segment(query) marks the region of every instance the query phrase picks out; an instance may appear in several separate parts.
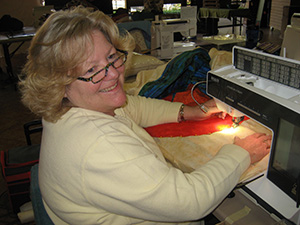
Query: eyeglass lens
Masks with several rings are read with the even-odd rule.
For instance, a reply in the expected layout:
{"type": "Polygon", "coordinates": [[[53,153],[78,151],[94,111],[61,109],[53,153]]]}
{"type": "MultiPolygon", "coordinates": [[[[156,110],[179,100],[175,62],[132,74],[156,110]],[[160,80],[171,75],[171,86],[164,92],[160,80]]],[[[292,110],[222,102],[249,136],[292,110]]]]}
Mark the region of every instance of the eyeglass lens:
{"type": "Polygon", "coordinates": [[[93,83],[97,83],[104,79],[107,75],[110,66],[111,66],[115,69],[117,69],[121,67],[126,61],[126,55],[122,53],[119,54],[122,54],[118,56],[114,61],[110,63],[104,68],[93,76],[92,81],[93,83]]]}

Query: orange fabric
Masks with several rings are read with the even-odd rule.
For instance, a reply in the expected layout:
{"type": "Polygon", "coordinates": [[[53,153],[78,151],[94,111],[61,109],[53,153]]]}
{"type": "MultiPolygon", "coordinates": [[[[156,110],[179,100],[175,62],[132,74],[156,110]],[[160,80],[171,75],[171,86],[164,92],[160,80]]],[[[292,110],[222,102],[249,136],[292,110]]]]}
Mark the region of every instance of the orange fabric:
{"type": "MultiPolygon", "coordinates": [[[[202,121],[186,121],[179,123],[171,123],[158,125],[146,128],[146,130],[151,136],[156,137],[172,137],[183,136],[181,137],[189,136],[193,136],[213,133],[214,132],[219,131],[225,128],[229,128],[232,124],[232,117],[227,115],[224,120],[217,117],[213,117],[202,121]]],[[[176,102],[181,102],[187,105],[193,106],[198,105],[194,101],[191,96],[191,90],[192,86],[190,86],[187,91],[176,93],[173,100],[173,96],[166,96],[165,100],[176,102]]],[[[196,88],[193,93],[195,98],[199,103],[203,103],[210,99],[208,96],[196,88]]]]}

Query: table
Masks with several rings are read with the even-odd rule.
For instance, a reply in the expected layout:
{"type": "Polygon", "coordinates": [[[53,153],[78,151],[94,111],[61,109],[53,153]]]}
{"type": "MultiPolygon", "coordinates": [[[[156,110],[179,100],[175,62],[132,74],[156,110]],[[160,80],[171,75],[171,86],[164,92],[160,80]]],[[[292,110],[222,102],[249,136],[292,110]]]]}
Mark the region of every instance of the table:
{"type": "Polygon", "coordinates": [[[231,9],[211,8],[200,8],[198,15],[199,18],[206,18],[204,19],[213,18],[211,19],[225,18],[232,19],[233,22],[232,25],[218,26],[217,27],[217,28],[228,27],[232,27],[232,32],[234,35],[234,29],[236,26],[240,26],[240,34],[241,34],[242,18],[250,18],[251,14],[251,11],[248,9],[231,9]],[[236,22],[238,22],[237,18],[240,18],[239,23],[236,22]]]}
{"type": "Polygon", "coordinates": [[[274,218],[276,217],[264,209],[259,205],[249,199],[247,193],[241,189],[238,189],[231,193],[231,195],[223,201],[221,205],[220,205],[214,210],[213,214],[218,220],[223,221],[217,225],[225,225],[229,224],[236,225],[241,224],[254,225],[277,224],[284,224],[286,223],[281,223],[274,218]]]}
{"type": "Polygon", "coordinates": [[[224,34],[226,35],[221,35],[207,36],[199,37],[199,41],[195,43],[198,43],[203,46],[206,45],[213,45],[219,50],[224,50],[231,51],[233,46],[236,45],[241,46],[245,46],[246,42],[246,36],[242,35],[230,34],[224,34]]]}
{"type": "Polygon", "coordinates": [[[37,30],[33,27],[24,27],[23,30],[16,32],[10,32],[0,33],[0,44],[2,45],[6,64],[6,69],[9,76],[12,79],[16,78],[13,72],[12,66],[11,59],[13,56],[26,41],[30,41],[34,36],[37,30]],[[19,44],[10,54],[9,47],[10,47],[12,43],[19,43],[19,44]]]}

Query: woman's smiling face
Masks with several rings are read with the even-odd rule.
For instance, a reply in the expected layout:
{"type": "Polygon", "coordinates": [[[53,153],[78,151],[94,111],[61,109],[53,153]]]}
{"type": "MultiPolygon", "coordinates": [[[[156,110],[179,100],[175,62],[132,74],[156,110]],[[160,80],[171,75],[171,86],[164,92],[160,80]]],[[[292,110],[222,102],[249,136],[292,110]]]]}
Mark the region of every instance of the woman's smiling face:
{"type": "MultiPolygon", "coordinates": [[[[106,69],[105,69],[94,77],[94,82],[99,78],[104,78],[99,82],[94,84],[93,82],[85,82],[81,80],[76,80],[66,87],[65,97],[69,100],[72,106],[88,109],[105,113],[110,115],[114,115],[114,110],[123,105],[126,101],[126,95],[123,89],[124,79],[124,72],[125,70],[124,65],[116,69],[111,65],[106,69]],[[107,72],[107,76],[105,78],[105,72],[107,72]]],[[[114,61],[119,55],[119,53],[105,37],[100,31],[93,31],[92,36],[94,45],[94,49],[92,53],[88,58],[81,68],[84,73],[81,77],[84,78],[88,78],[100,70],[106,67],[110,63],[114,61]]]]}

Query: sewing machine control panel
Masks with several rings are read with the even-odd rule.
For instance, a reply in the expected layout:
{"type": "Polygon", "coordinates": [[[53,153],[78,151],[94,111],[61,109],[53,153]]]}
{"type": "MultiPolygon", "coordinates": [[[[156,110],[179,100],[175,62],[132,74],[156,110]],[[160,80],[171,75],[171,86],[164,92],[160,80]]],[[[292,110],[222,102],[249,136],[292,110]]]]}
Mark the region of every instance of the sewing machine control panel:
{"type": "Polygon", "coordinates": [[[249,50],[237,47],[233,48],[233,64],[236,69],[242,70],[273,81],[295,88],[300,89],[300,62],[295,60],[284,58],[286,59],[273,55],[267,54],[260,52],[249,51],[249,50]]]}
{"type": "MultiPolygon", "coordinates": [[[[228,81],[220,76],[216,75],[212,73],[208,73],[207,79],[209,83],[207,92],[212,96],[220,100],[234,108],[244,113],[262,123],[270,125],[274,124],[272,113],[273,107],[276,107],[273,102],[254,92],[249,91],[248,89],[236,83],[228,81]]],[[[246,79],[246,84],[252,87],[253,85],[251,79],[246,79]]],[[[242,74],[236,79],[248,77],[242,74]]]]}

